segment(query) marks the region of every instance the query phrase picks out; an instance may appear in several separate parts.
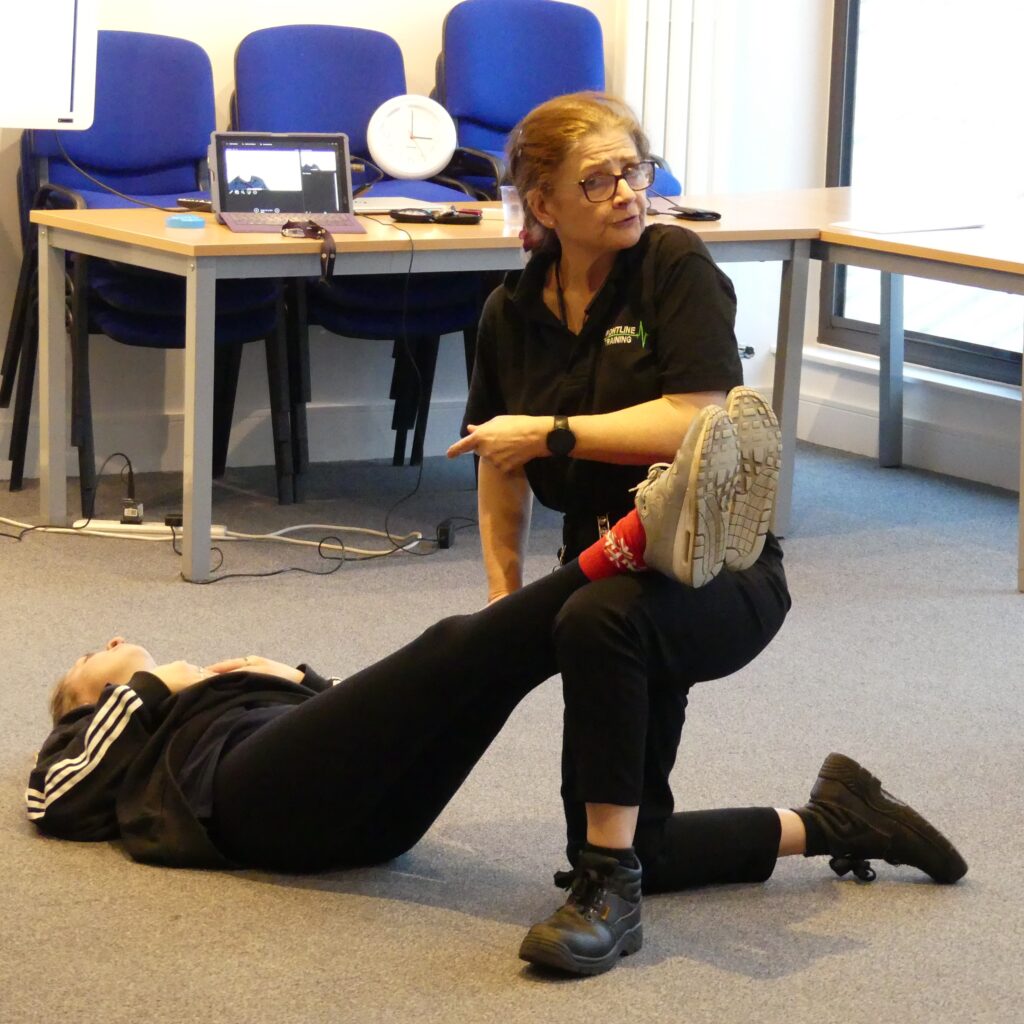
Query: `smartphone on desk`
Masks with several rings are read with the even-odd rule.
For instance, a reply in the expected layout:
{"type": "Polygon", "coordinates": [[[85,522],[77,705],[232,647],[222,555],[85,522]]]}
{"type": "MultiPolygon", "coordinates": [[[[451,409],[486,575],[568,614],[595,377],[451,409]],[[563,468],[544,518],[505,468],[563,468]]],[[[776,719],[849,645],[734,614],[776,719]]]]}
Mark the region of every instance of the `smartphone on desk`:
{"type": "Polygon", "coordinates": [[[667,212],[675,218],[696,221],[716,221],[721,219],[721,215],[719,212],[707,209],[688,207],[684,207],[673,204],[667,212]]]}
{"type": "Polygon", "coordinates": [[[467,209],[457,210],[455,208],[445,209],[401,208],[390,211],[390,218],[399,223],[428,223],[468,225],[479,224],[482,218],[482,211],[477,209],[467,209]]]}

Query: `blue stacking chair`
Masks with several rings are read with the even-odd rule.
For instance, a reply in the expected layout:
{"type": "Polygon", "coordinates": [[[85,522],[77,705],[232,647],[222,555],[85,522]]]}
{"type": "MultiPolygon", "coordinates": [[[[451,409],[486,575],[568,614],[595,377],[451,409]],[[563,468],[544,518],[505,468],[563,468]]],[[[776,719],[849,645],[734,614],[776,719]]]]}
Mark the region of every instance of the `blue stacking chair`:
{"type": "MultiPolygon", "coordinates": [[[[601,26],[596,16],[585,8],[553,0],[464,0],[449,11],[443,23],[441,52],[437,60],[435,96],[451,114],[457,126],[459,144],[503,158],[508,133],[534,106],[564,93],[605,89],[604,53],[601,26]]],[[[658,165],[654,188],[663,195],[678,195],[682,188],[661,158],[655,158],[658,165]]]]}
{"type": "MultiPolygon", "coordinates": [[[[9,403],[16,365],[19,382],[11,440],[12,490],[21,487],[36,350],[34,278],[38,255],[35,232],[27,221],[31,206],[98,207],[134,207],[133,198],[158,207],[173,207],[179,197],[210,198],[204,182],[206,151],[215,122],[213,79],[209,58],[199,45],[183,39],[133,32],[101,31],[98,40],[95,118],[92,128],[80,133],[24,132],[18,185],[23,237],[22,280],[11,321],[0,389],[0,405],[9,403]]],[[[69,264],[72,371],[72,442],[78,447],[83,511],[90,509],[95,480],[88,364],[88,334],[100,332],[123,344],[163,349],[184,347],[185,284],[181,278],[76,255],[69,264]]],[[[283,503],[293,500],[283,290],[278,281],[217,282],[213,463],[215,476],[224,472],[242,347],[248,341],[265,340],[279,496],[283,503]]]]}
{"type": "MultiPolygon", "coordinates": [[[[482,297],[479,274],[426,274],[358,276],[351,279],[336,277],[329,285],[318,281],[300,282],[294,296],[290,351],[296,471],[308,465],[304,406],[310,399],[307,326],[312,323],[343,337],[392,341],[395,364],[391,395],[395,401],[392,425],[395,432],[394,465],[404,463],[407,432],[414,430],[410,462],[417,465],[421,460],[439,339],[442,334],[463,332],[468,368],[471,364],[482,297]]],[[[365,130],[373,113],[384,101],[406,92],[404,61],[396,41],[382,32],[332,25],[289,25],[258,30],[245,37],[236,50],[232,127],[243,131],[346,132],[354,164],[369,159],[365,130]]],[[[439,202],[465,201],[471,189],[455,190],[442,178],[425,181],[383,179],[373,184],[373,194],[402,196],[439,202]]],[[[374,170],[353,171],[353,183],[356,190],[377,178],[374,170]]]]}

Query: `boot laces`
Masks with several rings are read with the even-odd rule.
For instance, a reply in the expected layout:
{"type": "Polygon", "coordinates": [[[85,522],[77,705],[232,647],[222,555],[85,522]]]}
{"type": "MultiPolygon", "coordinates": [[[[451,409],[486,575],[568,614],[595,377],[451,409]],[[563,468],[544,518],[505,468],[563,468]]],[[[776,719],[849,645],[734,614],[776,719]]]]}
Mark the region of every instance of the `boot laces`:
{"type": "Polygon", "coordinates": [[[876,877],[876,873],[868,860],[849,855],[830,858],[829,867],[840,877],[852,872],[857,879],[864,882],[873,882],[876,877]]]}
{"type": "Polygon", "coordinates": [[[575,867],[569,870],[556,872],[554,878],[555,886],[569,891],[568,902],[576,906],[584,917],[591,919],[596,916],[606,899],[607,895],[606,879],[595,869],[575,867]]]}

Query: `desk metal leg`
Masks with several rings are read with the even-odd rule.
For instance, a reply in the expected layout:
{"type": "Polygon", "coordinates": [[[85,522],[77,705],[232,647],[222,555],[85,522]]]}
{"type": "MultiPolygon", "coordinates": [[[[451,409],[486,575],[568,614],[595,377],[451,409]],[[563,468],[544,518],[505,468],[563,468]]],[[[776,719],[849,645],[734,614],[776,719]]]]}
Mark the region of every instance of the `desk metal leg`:
{"type": "Polygon", "coordinates": [[[40,516],[47,525],[67,526],[67,423],[66,400],[67,391],[65,301],[65,250],[48,246],[48,229],[40,227],[39,232],[39,337],[40,405],[40,516]]]}
{"type": "Polygon", "coordinates": [[[190,265],[186,279],[186,308],[183,491],[183,575],[190,580],[205,580],[209,576],[212,478],[212,426],[215,316],[215,277],[213,265],[205,260],[190,265]]]}
{"type": "Polygon", "coordinates": [[[879,400],[879,464],[883,467],[898,467],[902,466],[903,440],[903,385],[904,349],[903,275],[881,272],[879,400]]]}
{"type": "Polygon", "coordinates": [[[780,536],[786,533],[790,525],[802,361],[808,283],[809,243],[805,241],[794,242],[792,258],[783,262],[773,393],[773,407],[779,420],[782,435],[783,457],[772,524],[773,531],[780,536]]]}

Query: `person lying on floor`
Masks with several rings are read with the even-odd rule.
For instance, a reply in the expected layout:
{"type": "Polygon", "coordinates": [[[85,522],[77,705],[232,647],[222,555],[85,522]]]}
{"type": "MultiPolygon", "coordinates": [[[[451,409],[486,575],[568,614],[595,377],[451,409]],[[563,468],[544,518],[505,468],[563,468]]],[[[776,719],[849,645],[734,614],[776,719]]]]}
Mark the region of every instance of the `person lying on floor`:
{"type": "MultiPolygon", "coordinates": [[[[39,752],[26,793],[27,816],[43,834],[74,840],[116,840],[138,861],[167,865],[305,872],[384,862],[409,850],[433,823],[524,696],[557,671],[552,630],[567,601],[598,578],[646,570],[645,551],[677,565],[723,532],[738,472],[707,475],[711,445],[721,445],[723,422],[713,408],[689,430],[672,466],[658,466],[637,496],[638,507],[571,563],[474,614],[444,618],[404,647],[342,681],[252,654],[202,667],[181,660],[159,665],[145,647],[118,637],[76,661],[54,690],[51,705],[54,727],[39,752]]],[[[781,854],[832,855],[834,867],[869,877],[868,857],[915,865],[943,883],[957,880],[967,866],[949,843],[912,808],[886,795],[875,778],[850,759],[834,753],[826,759],[807,804],[794,810],[761,808],[668,813],[658,829],[645,828],[630,869],[584,860],[561,880],[574,894],[560,913],[577,915],[579,929],[612,929],[615,958],[640,946],[641,877],[645,891],[665,891],[712,882],[764,881],[781,854]],[[614,903],[606,922],[599,912],[614,903]]],[[[615,963],[606,951],[591,959],[574,948],[561,966],[576,973],[595,973],[615,963]]]]}

